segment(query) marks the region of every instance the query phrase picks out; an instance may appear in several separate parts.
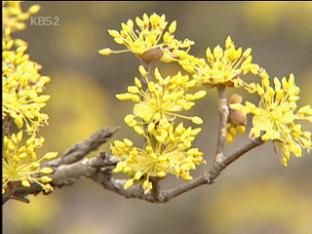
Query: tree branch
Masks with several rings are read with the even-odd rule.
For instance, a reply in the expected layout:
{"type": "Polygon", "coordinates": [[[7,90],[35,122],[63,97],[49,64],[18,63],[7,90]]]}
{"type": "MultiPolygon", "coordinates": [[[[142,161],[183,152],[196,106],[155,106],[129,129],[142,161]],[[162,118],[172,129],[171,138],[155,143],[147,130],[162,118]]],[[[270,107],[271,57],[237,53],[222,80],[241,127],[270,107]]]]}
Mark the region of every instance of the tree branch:
{"type": "MultiPolygon", "coordinates": [[[[53,180],[52,185],[57,188],[73,184],[75,182],[80,178],[83,177],[89,178],[100,184],[106,189],[127,198],[135,198],[154,203],[164,203],[184,193],[204,184],[212,184],[213,182],[227,166],[252,149],[262,144],[264,142],[259,138],[253,140],[247,144],[219,162],[215,162],[210,171],[189,182],[177,187],[167,190],[161,191],[158,185],[159,181],[152,181],[154,186],[156,186],[151,193],[145,193],[140,184],[136,184],[125,191],[124,186],[126,180],[113,178],[112,170],[118,162],[116,158],[108,154],[103,152],[92,158],[80,158],[81,156],[81,152],[89,153],[91,149],[95,149],[99,146],[100,142],[106,142],[115,130],[107,130],[102,130],[94,134],[89,138],[81,143],[76,145],[64,153],[62,163],[55,163],[55,171],[51,176],[53,180]],[[75,156],[71,163],[65,159],[67,155],[78,155],[80,156],[75,156]],[[76,149],[79,153],[74,153],[76,149]]],[[[16,199],[27,202],[27,195],[32,194],[37,194],[41,192],[46,194],[38,184],[33,184],[29,187],[17,187],[2,196],[2,200],[3,204],[10,199],[16,199]]]]}
{"type": "Polygon", "coordinates": [[[225,90],[225,86],[221,85],[223,86],[218,86],[218,95],[219,97],[218,102],[219,122],[218,138],[217,143],[215,157],[215,162],[221,162],[224,158],[223,151],[226,139],[227,125],[227,123],[229,115],[229,109],[227,105],[227,102],[225,90]]]}
{"type": "Polygon", "coordinates": [[[196,178],[189,182],[177,187],[167,190],[157,192],[157,197],[154,193],[144,194],[143,190],[140,185],[135,185],[126,190],[123,189],[123,185],[125,184],[126,180],[116,180],[112,178],[112,174],[111,169],[106,169],[104,173],[97,173],[92,176],[92,179],[98,183],[103,185],[104,188],[116,193],[127,198],[136,198],[144,200],[149,202],[156,203],[163,203],[168,201],[178,196],[199,186],[206,184],[212,184],[216,178],[220,175],[223,170],[233,162],[252,149],[258,146],[263,144],[263,141],[259,138],[251,141],[244,146],[228,156],[220,162],[214,164],[211,170],[203,175],[196,178]]]}
{"type": "Polygon", "coordinates": [[[263,144],[264,142],[259,138],[256,139],[251,141],[244,146],[228,156],[228,157],[224,158],[222,161],[214,163],[213,167],[211,168],[209,172],[185,184],[181,186],[167,191],[166,194],[168,200],[169,200],[188,191],[197,187],[204,184],[212,184],[216,178],[220,175],[223,170],[232,163],[249,151],[258,146],[263,144]]]}
{"type": "MultiPolygon", "coordinates": [[[[104,168],[109,167],[114,167],[118,162],[116,158],[109,155],[105,153],[99,153],[96,157],[88,159],[86,158],[82,159],[82,160],[69,165],[62,165],[55,169],[55,172],[50,176],[53,180],[52,185],[54,187],[61,187],[71,185],[75,182],[82,177],[91,177],[95,172],[100,171],[104,168]]],[[[20,187],[10,191],[10,194],[7,194],[1,198],[3,198],[2,202],[3,204],[7,201],[13,196],[24,197],[30,194],[37,194],[43,191],[41,186],[35,183],[28,187],[20,187]]]]}
{"type": "Polygon", "coordinates": [[[57,159],[50,161],[45,164],[45,166],[55,167],[66,164],[71,164],[80,160],[86,156],[89,153],[95,150],[101,145],[107,142],[113,135],[118,129],[119,128],[105,128],[98,131],[93,134],[88,138],[80,143],[76,144],[64,152],[62,156],[57,158],[57,159]]]}
{"type": "MultiPolygon", "coordinates": [[[[73,146],[69,149],[60,157],[54,160],[48,162],[43,165],[43,167],[47,166],[54,167],[54,173],[50,176],[53,180],[52,185],[56,187],[61,187],[65,185],[69,185],[73,183],[80,177],[90,177],[93,172],[99,168],[110,166],[115,166],[117,162],[117,159],[105,153],[99,153],[96,157],[89,159],[83,158],[89,153],[95,150],[102,144],[108,141],[117,130],[117,128],[106,128],[98,131],[93,134],[88,138],[80,143],[73,146]]],[[[42,187],[38,184],[34,183],[29,187],[21,187],[23,186],[16,187],[15,185],[8,189],[7,193],[2,195],[2,202],[3,204],[14,197],[22,199],[29,194],[37,194],[42,192],[42,187]]]]}

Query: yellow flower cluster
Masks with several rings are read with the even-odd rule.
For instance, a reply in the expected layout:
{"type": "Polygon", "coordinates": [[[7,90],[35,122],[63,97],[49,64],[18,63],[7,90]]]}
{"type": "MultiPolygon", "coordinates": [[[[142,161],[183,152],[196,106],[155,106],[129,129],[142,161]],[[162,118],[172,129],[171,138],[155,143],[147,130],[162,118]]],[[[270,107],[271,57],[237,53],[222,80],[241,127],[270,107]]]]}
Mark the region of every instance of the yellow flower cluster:
{"type": "Polygon", "coordinates": [[[186,75],[179,73],[173,76],[163,77],[157,68],[153,74],[147,72],[142,65],[139,69],[142,79],[134,77],[134,85],[128,87],[128,92],[116,95],[119,100],[129,100],[135,103],[132,114],[125,116],[125,122],[145,139],[145,146],[141,148],[134,147],[132,141],[125,139],[122,141],[115,141],[112,147],[112,151],[120,160],[114,171],[127,173],[132,178],[125,184],[125,188],[128,188],[136,181],[142,182],[145,192],[149,192],[152,187],[150,179],[154,177],[162,178],[169,173],[186,180],[193,178],[189,174],[189,170],[194,170],[196,166],[203,162],[202,153],[196,148],[191,148],[192,142],[200,131],[200,128],[192,129],[191,127],[185,128],[182,123],[175,125],[176,118],[180,118],[189,120],[196,124],[202,124],[203,122],[201,118],[197,116],[186,116],[178,113],[191,109],[194,105],[196,100],[202,98],[207,94],[203,89],[191,94],[190,89],[197,85],[186,75]]]}
{"type": "Polygon", "coordinates": [[[185,128],[181,122],[176,128],[171,124],[167,127],[166,134],[161,141],[147,135],[146,136],[147,141],[143,149],[133,146],[132,140],[124,139],[121,141],[117,140],[112,147],[112,153],[118,157],[120,160],[113,172],[122,172],[127,174],[131,177],[124,186],[125,189],[129,188],[136,181],[141,182],[144,190],[147,194],[152,188],[152,184],[150,180],[153,177],[160,179],[165,177],[168,173],[173,174],[185,180],[191,180],[192,178],[189,174],[190,170],[194,170],[197,166],[203,162],[202,153],[196,148],[190,148],[192,142],[200,131],[200,129],[185,128]]]}
{"type": "Polygon", "coordinates": [[[55,157],[58,153],[48,153],[39,159],[36,154],[35,150],[42,147],[44,139],[41,137],[37,137],[39,127],[47,123],[48,115],[41,112],[50,96],[42,94],[46,84],[50,80],[47,76],[42,76],[39,72],[41,66],[32,60],[26,52],[27,48],[27,43],[20,39],[13,39],[11,33],[17,31],[24,29],[25,25],[24,21],[39,10],[39,6],[34,5],[25,13],[21,8],[21,1],[4,1],[2,4],[3,11],[2,68],[2,90],[3,94],[2,111],[2,117],[4,133],[4,143],[2,159],[3,166],[2,189],[3,194],[10,187],[20,185],[28,187],[33,183],[41,185],[45,191],[52,190],[52,186],[48,183],[52,180],[47,175],[53,172],[52,168],[41,168],[41,162],[44,160],[49,160],[55,157]],[[18,134],[11,132],[18,129],[18,134]],[[28,137],[23,136],[24,131],[28,137]],[[11,126],[14,122],[15,126],[11,126]]]}
{"type": "Polygon", "coordinates": [[[140,118],[147,124],[153,124],[156,122],[163,121],[167,119],[170,121],[177,117],[190,120],[196,124],[202,124],[203,121],[197,116],[186,116],[176,113],[179,112],[189,110],[194,106],[195,100],[203,98],[206,94],[206,91],[202,90],[198,91],[195,93],[190,93],[188,90],[196,85],[187,75],[184,75],[178,73],[174,76],[169,76],[163,79],[157,67],[155,70],[154,76],[156,81],[148,80],[147,73],[142,65],[140,66],[141,74],[144,80],[145,87],[146,85],[146,90],[145,90],[141,81],[137,78],[135,78],[135,86],[128,86],[128,92],[115,96],[120,100],[130,100],[136,103],[133,109],[133,115],[127,115],[125,120],[128,125],[132,127],[137,125],[136,117],[140,118]]]}
{"type": "Polygon", "coordinates": [[[281,152],[281,161],[286,167],[291,153],[300,158],[302,154],[302,148],[308,150],[308,152],[312,149],[311,132],[302,130],[302,125],[296,121],[301,120],[306,120],[312,123],[312,108],[308,105],[302,107],[297,110],[297,102],[299,98],[300,89],[296,86],[294,76],[291,74],[288,79],[284,76],[281,80],[275,77],[273,80],[274,82],[274,88],[270,86],[270,80],[268,75],[264,73],[261,74],[262,80],[261,84],[257,84],[257,93],[261,98],[258,106],[246,101],[245,105],[239,104],[232,104],[231,109],[240,110],[248,114],[254,115],[253,120],[253,126],[250,133],[251,137],[260,137],[264,141],[273,141],[276,151],[281,152]]]}
{"type": "Polygon", "coordinates": [[[258,65],[252,63],[251,49],[249,48],[243,51],[243,48],[235,48],[234,43],[230,37],[227,37],[225,44],[225,49],[223,49],[218,45],[212,50],[209,48],[207,48],[206,53],[206,60],[202,58],[198,58],[194,56],[185,53],[182,57],[183,59],[179,60],[179,63],[185,71],[193,74],[193,78],[197,81],[199,85],[207,85],[211,87],[219,86],[220,85],[232,87],[244,87],[247,91],[251,92],[255,92],[255,84],[253,83],[248,84],[241,79],[240,76],[250,73],[253,74],[258,74],[260,69],[258,65]]]}
{"type": "Polygon", "coordinates": [[[26,54],[27,44],[20,40],[3,41],[2,64],[2,78],[3,84],[2,88],[3,94],[3,107],[2,116],[6,119],[13,119],[18,128],[22,128],[25,124],[26,128],[29,133],[37,131],[38,127],[47,122],[48,116],[40,111],[46,105],[46,101],[49,99],[49,95],[42,95],[45,84],[51,80],[47,77],[39,74],[40,65],[30,60],[28,54],[26,54]]]}
{"type": "MultiPolygon", "coordinates": [[[[246,101],[246,105],[242,105],[242,99],[239,95],[235,95],[230,103],[229,115],[226,134],[227,142],[231,143],[238,134],[245,134],[247,122],[247,114],[254,114],[250,137],[261,137],[263,141],[274,141],[275,149],[281,151],[283,164],[286,165],[291,153],[300,156],[302,147],[311,150],[311,133],[307,131],[301,131],[301,125],[295,121],[305,119],[311,121],[311,106],[305,106],[296,112],[296,102],[299,98],[299,89],[295,84],[292,75],[288,80],[284,77],[281,82],[276,78],[274,79],[275,87],[271,88],[269,77],[264,69],[252,61],[251,48],[245,49],[236,47],[231,37],[226,37],[224,49],[219,45],[212,49],[207,48],[205,59],[194,56],[188,53],[193,42],[188,40],[180,41],[176,40],[173,34],[176,30],[176,21],[172,22],[169,27],[164,15],[160,16],[154,13],[150,16],[144,14],[142,19],[137,17],[134,24],[132,20],[122,23],[122,31],[108,30],[110,34],[118,44],[124,45],[127,49],[119,51],[114,51],[108,48],[100,50],[100,54],[107,56],[116,53],[131,52],[137,56],[148,71],[142,66],[138,67],[142,78],[135,78],[134,85],[128,87],[128,92],[116,95],[119,100],[129,100],[134,102],[133,113],[127,115],[124,121],[146,140],[143,149],[135,147],[130,140],[116,141],[112,148],[115,155],[119,157],[120,161],[115,171],[127,173],[132,177],[125,186],[130,187],[135,181],[141,181],[146,192],[151,190],[150,177],[157,177],[171,173],[183,178],[189,178],[187,169],[187,176],[183,176],[171,168],[172,159],[168,157],[167,145],[171,145],[167,139],[171,137],[176,140],[175,146],[180,140],[174,132],[177,118],[187,119],[196,124],[202,124],[203,120],[197,116],[187,116],[180,113],[188,110],[194,106],[196,100],[202,98],[206,95],[206,91],[200,90],[191,94],[189,89],[207,87],[224,87],[221,90],[227,87],[242,88],[251,93],[260,95],[261,101],[258,106],[246,101]],[[163,77],[156,68],[154,72],[150,72],[151,64],[156,61],[169,62],[177,62],[190,76],[179,73],[173,76],[163,77]],[[245,77],[249,74],[254,75],[259,79],[255,82],[246,82],[245,77]]],[[[176,155],[185,155],[186,149],[175,149],[181,152],[176,155]]],[[[173,157],[176,165],[180,165],[180,159],[173,157]]]]}
{"type": "Polygon", "coordinates": [[[117,44],[124,45],[128,49],[116,51],[106,48],[99,51],[99,53],[105,56],[115,53],[131,52],[146,61],[149,62],[160,59],[163,62],[172,62],[178,60],[181,52],[186,51],[186,53],[195,42],[186,39],[182,41],[176,39],[173,34],[175,33],[177,26],[176,20],[169,25],[164,14],[160,16],[154,13],[151,15],[144,14],[142,18],[136,17],[135,23],[131,20],[121,24],[122,29],[119,33],[117,30],[108,30],[108,32],[114,39],[117,44]]]}
{"type": "Polygon", "coordinates": [[[42,147],[44,140],[42,137],[38,138],[32,136],[25,141],[25,144],[23,141],[23,133],[24,132],[20,131],[16,134],[10,134],[9,136],[5,136],[3,140],[4,145],[3,160],[3,168],[2,189],[4,190],[9,183],[17,185],[21,184],[22,186],[29,187],[32,183],[36,183],[42,186],[45,191],[49,191],[53,189],[49,183],[52,179],[47,175],[53,172],[53,168],[46,167],[40,168],[41,162],[45,160],[50,160],[56,157],[58,153],[48,153],[39,159],[37,158],[35,150],[42,147]],[[38,177],[39,173],[42,176],[38,177]]]}

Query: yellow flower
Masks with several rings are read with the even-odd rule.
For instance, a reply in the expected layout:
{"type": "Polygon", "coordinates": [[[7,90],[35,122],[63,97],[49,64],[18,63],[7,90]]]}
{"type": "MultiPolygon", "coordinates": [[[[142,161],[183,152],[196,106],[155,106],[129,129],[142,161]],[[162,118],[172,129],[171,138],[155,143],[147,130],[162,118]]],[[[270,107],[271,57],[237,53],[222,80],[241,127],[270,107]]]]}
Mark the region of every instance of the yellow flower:
{"type": "Polygon", "coordinates": [[[122,172],[128,174],[131,178],[125,183],[124,188],[126,189],[130,187],[137,181],[141,183],[143,188],[146,193],[152,189],[152,184],[151,179],[154,177],[163,178],[168,174],[173,174],[186,180],[193,179],[189,174],[190,170],[194,170],[196,166],[203,162],[202,153],[196,148],[191,148],[196,135],[202,130],[200,128],[192,129],[191,127],[185,128],[182,123],[175,125],[175,121],[177,117],[190,120],[196,124],[202,124],[202,119],[197,116],[186,116],[178,113],[192,108],[196,100],[202,98],[207,94],[203,89],[191,94],[190,89],[196,85],[195,80],[190,80],[188,76],[180,73],[173,76],[163,77],[157,68],[153,73],[146,71],[142,65],[139,69],[142,79],[134,78],[134,86],[129,86],[127,93],[120,94],[116,95],[119,100],[129,100],[134,102],[133,114],[127,115],[124,120],[131,127],[140,135],[144,137],[145,144],[143,148],[134,147],[132,141],[128,139],[115,141],[112,147],[112,153],[119,158],[119,162],[113,172],[122,172]]]}
{"type": "Polygon", "coordinates": [[[159,59],[164,62],[170,62],[177,61],[181,52],[188,52],[190,48],[195,42],[186,39],[182,41],[175,39],[174,35],[177,25],[175,20],[168,26],[165,15],[158,16],[155,12],[151,15],[144,14],[142,18],[136,17],[135,23],[131,20],[121,24],[122,28],[120,32],[116,30],[108,30],[108,32],[114,39],[117,44],[124,45],[128,49],[116,51],[106,48],[99,51],[99,53],[105,56],[115,53],[131,52],[140,57],[144,60],[150,62],[159,59]]]}
{"type": "Polygon", "coordinates": [[[255,83],[248,84],[239,77],[248,73],[258,74],[260,70],[258,65],[252,63],[251,49],[249,48],[243,51],[243,48],[236,48],[231,38],[227,37],[225,44],[225,49],[223,49],[218,45],[212,50],[209,48],[207,48],[206,53],[206,60],[202,58],[198,58],[194,56],[186,54],[183,57],[179,62],[183,69],[192,74],[194,78],[200,85],[204,84],[208,85],[212,87],[219,85],[242,87],[246,88],[250,92],[255,92],[255,83]]]}
{"type": "Polygon", "coordinates": [[[23,1],[4,1],[2,4],[3,22],[2,57],[2,90],[3,94],[2,111],[2,117],[4,129],[2,163],[3,174],[2,181],[2,190],[5,194],[7,188],[13,186],[20,186],[29,187],[32,183],[36,183],[42,186],[43,190],[48,191],[54,190],[49,183],[52,179],[47,175],[53,172],[53,168],[41,167],[42,160],[50,160],[57,156],[57,153],[51,152],[38,159],[35,150],[41,147],[44,141],[42,137],[36,137],[37,131],[40,125],[47,124],[48,116],[41,112],[50,96],[42,94],[45,85],[50,79],[39,74],[41,66],[30,59],[28,54],[26,54],[27,47],[26,42],[19,39],[12,39],[11,33],[25,28],[24,21],[39,10],[39,6],[35,5],[29,8],[27,12],[22,11],[20,4],[23,1]],[[10,132],[17,129],[10,127],[10,122],[14,122],[19,132],[16,134],[10,132]],[[29,136],[28,139],[23,141],[23,131],[27,132],[29,136]]]}
{"type": "Polygon", "coordinates": [[[302,130],[302,125],[296,122],[298,120],[306,120],[312,123],[312,109],[309,105],[299,108],[298,111],[296,102],[299,100],[300,89],[296,86],[294,76],[291,74],[288,79],[284,76],[281,81],[275,77],[274,80],[274,88],[270,86],[269,76],[263,72],[261,85],[257,84],[257,92],[261,99],[258,106],[257,106],[247,101],[245,105],[237,104],[232,104],[231,108],[242,111],[253,115],[253,126],[250,133],[251,137],[260,137],[264,141],[273,141],[276,151],[281,151],[281,159],[283,164],[287,165],[291,153],[298,157],[302,156],[302,148],[309,151],[312,149],[311,132],[302,130]]]}
{"type": "Polygon", "coordinates": [[[130,100],[136,103],[133,109],[133,114],[126,116],[125,121],[129,126],[134,127],[139,123],[143,121],[146,124],[157,124],[160,120],[167,119],[172,121],[177,117],[190,120],[196,124],[201,124],[203,121],[198,116],[187,116],[176,113],[191,109],[194,105],[196,100],[202,98],[206,95],[206,91],[201,90],[191,94],[188,90],[196,84],[186,75],[182,75],[178,73],[174,76],[170,76],[163,78],[158,69],[156,67],[154,74],[156,79],[152,80],[148,80],[146,72],[143,67],[139,67],[146,85],[143,85],[141,81],[137,78],[135,78],[135,86],[128,86],[128,93],[118,94],[117,97],[120,100],[130,100]],[[141,120],[137,120],[138,117],[141,120]]]}
{"type": "Polygon", "coordinates": [[[2,75],[3,108],[2,113],[2,118],[7,119],[13,119],[17,127],[21,129],[26,123],[26,130],[31,133],[32,132],[37,131],[38,127],[47,123],[48,116],[40,111],[45,105],[50,96],[48,95],[42,95],[45,84],[51,79],[45,76],[41,76],[39,73],[41,66],[29,59],[29,55],[25,53],[27,47],[26,43],[20,40],[3,40],[2,75]]]}
{"type": "Polygon", "coordinates": [[[53,173],[53,168],[45,167],[41,168],[41,164],[43,160],[50,160],[56,157],[58,153],[52,152],[48,153],[39,159],[37,157],[36,150],[42,147],[44,140],[43,138],[37,138],[33,136],[29,137],[26,141],[23,141],[23,134],[21,130],[16,134],[12,134],[4,137],[3,142],[4,144],[2,160],[3,165],[2,190],[5,191],[7,187],[10,183],[16,183],[20,184],[25,187],[29,187],[32,183],[36,183],[42,186],[45,191],[53,190],[53,187],[47,183],[51,181],[51,178],[46,175],[53,173]]]}
{"type": "Polygon", "coordinates": [[[2,1],[3,27],[3,35],[8,36],[13,32],[19,31],[24,29],[25,25],[24,21],[26,21],[32,15],[37,13],[40,9],[39,5],[34,5],[29,8],[28,11],[24,12],[21,7],[21,3],[24,1],[2,1]]]}
{"type": "Polygon", "coordinates": [[[137,181],[141,183],[146,193],[152,189],[152,185],[150,181],[150,177],[157,177],[160,179],[164,177],[168,174],[173,174],[185,180],[190,180],[193,178],[189,175],[190,170],[194,170],[196,166],[204,162],[201,152],[196,148],[190,148],[195,137],[200,131],[200,129],[185,128],[181,122],[176,128],[171,123],[167,130],[167,134],[161,142],[156,139],[150,138],[148,139],[144,148],[143,149],[133,146],[133,142],[128,139],[120,140],[115,141],[112,146],[112,153],[118,157],[120,161],[119,162],[114,170],[115,173],[122,172],[127,174],[131,177],[124,186],[126,189],[130,187],[137,181]]]}
{"type": "Polygon", "coordinates": [[[227,132],[226,139],[227,143],[231,144],[232,142],[233,144],[234,138],[238,135],[243,135],[245,133],[246,129],[246,127],[242,125],[236,125],[232,123],[228,123],[227,125],[227,129],[226,134],[227,132]]]}

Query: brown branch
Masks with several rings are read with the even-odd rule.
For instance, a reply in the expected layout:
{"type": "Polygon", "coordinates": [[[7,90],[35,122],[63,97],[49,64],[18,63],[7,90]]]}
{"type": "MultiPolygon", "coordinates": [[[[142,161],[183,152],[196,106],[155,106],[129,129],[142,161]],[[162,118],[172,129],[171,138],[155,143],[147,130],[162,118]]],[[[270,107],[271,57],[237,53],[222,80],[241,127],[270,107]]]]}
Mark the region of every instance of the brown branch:
{"type": "Polygon", "coordinates": [[[131,187],[127,190],[124,190],[123,186],[127,180],[117,180],[112,178],[112,174],[111,169],[107,169],[104,173],[97,173],[93,175],[92,179],[98,183],[103,185],[104,188],[116,193],[127,198],[136,198],[144,200],[149,202],[156,203],[163,203],[168,201],[178,196],[199,186],[206,184],[212,184],[216,178],[220,175],[223,170],[233,162],[252,149],[264,143],[260,138],[256,138],[258,139],[253,140],[224,159],[220,162],[214,164],[211,170],[207,173],[194,179],[191,181],[180,186],[168,190],[160,191],[157,188],[157,197],[154,193],[144,194],[143,190],[140,185],[135,185],[131,187]]]}
{"type": "Polygon", "coordinates": [[[229,114],[229,109],[227,105],[227,101],[226,97],[225,86],[221,85],[222,86],[218,86],[218,95],[219,97],[218,102],[219,122],[218,138],[217,143],[215,157],[215,162],[221,162],[224,158],[223,151],[226,139],[227,125],[228,118],[229,114]]]}
{"type": "MultiPolygon", "coordinates": [[[[89,178],[102,185],[106,189],[127,198],[135,198],[154,203],[164,203],[184,193],[204,184],[212,184],[213,182],[225,168],[247,152],[263,143],[259,138],[253,140],[221,161],[214,163],[212,169],[203,175],[189,182],[177,187],[167,190],[161,191],[159,187],[159,181],[152,181],[155,187],[151,193],[145,193],[140,184],[137,184],[126,190],[123,188],[126,180],[116,179],[112,177],[112,170],[118,162],[116,158],[105,153],[101,153],[92,158],[84,158],[70,164],[61,164],[56,167],[53,175],[51,176],[53,180],[52,186],[57,187],[61,187],[73,184],[75,182],[80,178],[83,177],[89,178]]],[[[37,184],[33,184],[29,187],[18,187],[11,191],[11,194],[4,194],[3,199],[3,204],[10,199],[16,199],[27,202],[27,195],[32,194],[36,194],[43,192],[41,187],[37,184]]],[[[103,140],[102,134],[93,134],[91,137],[79,144],[81,146],[88,141],[88,145],[97,145],[91,143],[89,139],[93,139],[96,143],[98,141],[93,136],[97,136],[103,140]]],[[[86,148],[75,146],[78,151],[86,148]]],[[[74,152],[70,150],[66,152],[74,152]]]]}
{"type": "Polygon", "coordinates": [[[104,188],[108,190],[118,194],[126,198],[137,198],[142,199],[148,201],[152,201],[153,199],[151,195],[149,194],[144,194],[144,190],[142,188],[139,184],[134,185],[128,189],[126,191],[123,187],[127,180],[118,180],[113,178],[112,175],[112,170],[110,169],[105,169],[103,170],[93,174],[91,178],[97,183],[101,184],[104,188]]]}
{"type": "Polygon", "coordinates": [[[181,186],[167,191],[166,194],[167,199],[169,200],[188,191],[197,187],[204,184],[212,184],[216,178],[220,175],[223,170],[232,163],[249,151],[258,146],[263,144],[263,141],[259,138],[256,139],[251,141],[244,146],[228,156],[221,161],[215,163],[209,172],[185,184],[181,186]]]}
{"type": "Polygon", "coordinates": [[[9,134],[10,130],[11,122],[11,120],[7,118],[3,118],[2,121],[2,131],[3,129],[2,135],[2,139],[5,135],[9,134]]]}
{"type": "Polygon", "coordinates": [[[62,165],[67,164],[71,164],[80,160],[86,156],[89,153],[95,150],[101,145],[107,142],[118,129],[119,128],[105,128],[98,131],[93,134],[88,138],[80,143],[76,144],[64,152],[62,156],[52,161],[47,162],[45,165],[46,166],[56,167],[62,165]]]}
{"type": "Polygon", "coordinates": [[[160,182],[158,177],[151,177],[150,180],[152,184],[151,196],[156,200],[159,198],[160,192],[160,182]]]}
{"type": "Polygon", "coordinates": [[[4,194],[2,196],[2,204],[6,203],[7,201],[13,197],[15,190],[14,186],[13,188],[8,189],[8,191],[4,194]]]}

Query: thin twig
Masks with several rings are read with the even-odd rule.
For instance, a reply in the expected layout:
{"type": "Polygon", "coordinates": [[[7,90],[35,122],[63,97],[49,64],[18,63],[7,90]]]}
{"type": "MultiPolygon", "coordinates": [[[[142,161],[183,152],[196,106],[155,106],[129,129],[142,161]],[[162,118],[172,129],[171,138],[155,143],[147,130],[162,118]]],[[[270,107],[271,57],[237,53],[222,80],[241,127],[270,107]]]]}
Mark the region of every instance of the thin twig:
{"type": "MultiPolygon", "coordinates": [[[[151,195],[153,198],[153,199],[157,200],[159,196],[159,192],[160,188],[159,178],[157,177],[151,177],[150,180],[152,184],[152,188],[151,195]]],[[[151,81],[153,77],[154,69],[153,62],[149,62],[142,60],[142,63],[145,68],[147,71],[147,81],[151,81]]],[[[147,124],[144,124],[144,128],[146,132],[147,130],[147,124]]],[[[154,138],[151,134],[147,132],[147,134],[150,136],[148,137],[154,138]]],[[[147,86],[146,89],[148,88],[147,86]]],[[[145,143],[146,145],[146,140],[145,143]]],[[[142,98],[143,100],[143,97],[142,98]]]]}
{"type": "Polygon", "coordinates": [[[226,139],[227,125],[228,118],[229,114],[229,109],[227,105],[227,101],[226,97],[225,86],[218,86],[218,95],[219,97],[218,102],[219,122],[218,138],[217,143],[215,157],[215,162],[221,162],[224,158],[223,151],[226,139]]]}
{"type": "Polygon", "coordinates": [[[207,173],[183,185],[179,187],[177,187],[166,192],[165,192],[168,200],[169,200],[188,191],[197,187],[204,184],[212,184],[214,181],[226,167],[252,149],[264,143],[261,139],[257,138],[257,139],[253,140],[227,157],[222,160],[221,162],[214,164],[211,170],[207,173]]]}
{"type": "Polygon", "coordinates": [[[6,193],[2,195],[2,204],[6,203],[9,199],[11,199],[15,191],[15,188],[14,187],[9,189],[8,190],[6,193]]]}
{"type": "Polygon", "coordinates": [[[160,187],[159,178],[157,177],[152,177],[150,178],[152,185],[151,196],[156,200],[158,200],[160,192],[160,187]]]}
{"type": "Polygon", "coordinates": [[[101,145],[107,142],[118,129],[119,128],[104,128],[94,133],[88,138],[81,142],[77,144],[76,144],[63,153],[63,155],[54,160],[50,161],[45,164],[45,166],[56,167],[61,165],[70,164],[71,164],[80,160],[86,156],[89,153],[95,150],[101,145]]]}
{"type": "Polygon", "coordinates": [[[112,177],[111,169],[107,169],[104,173],[98,173],[93,175],[92,179],[96,181],[97,183],[102,184],[104,188],[127,198],[136,198],[144,200],[149,202],[156,203],[162,203],[167,202],[172,199],[178,196],[199,186],[206,184],[212,184],[225,168],[233,162],[252,149],[264,143],[260,138],[256,138],[258,139],[253,140],[227,157],[219,163],[215,164],[209,172],[203,175],[196,178],[189,182],[177,187],[167,190],[162,191],[160,190],[157,191],[158,196],[152,193],[144,194],[144,191],[140,185],[135,185],[126,190],[124,190],[123,186],[127,180],[117,180],[112,177]]]}

